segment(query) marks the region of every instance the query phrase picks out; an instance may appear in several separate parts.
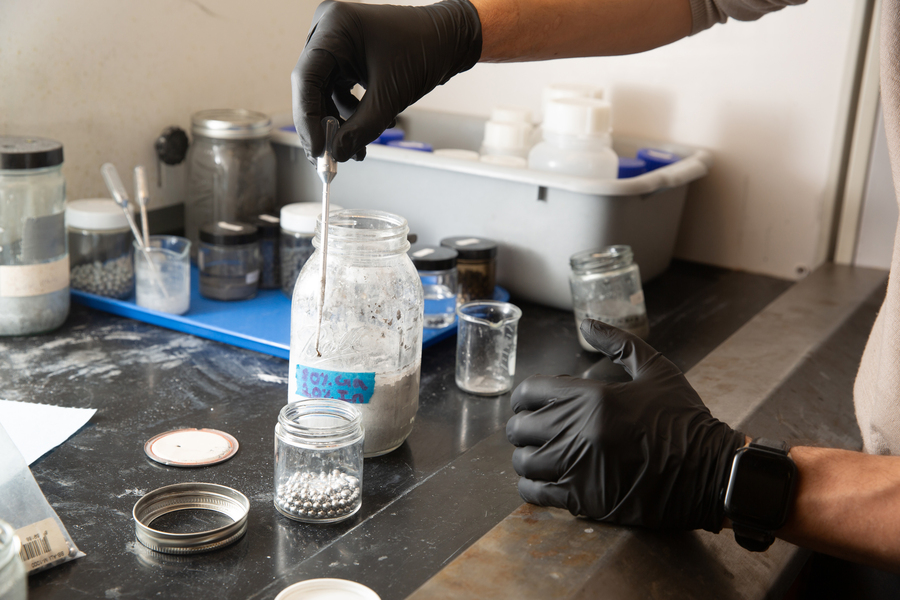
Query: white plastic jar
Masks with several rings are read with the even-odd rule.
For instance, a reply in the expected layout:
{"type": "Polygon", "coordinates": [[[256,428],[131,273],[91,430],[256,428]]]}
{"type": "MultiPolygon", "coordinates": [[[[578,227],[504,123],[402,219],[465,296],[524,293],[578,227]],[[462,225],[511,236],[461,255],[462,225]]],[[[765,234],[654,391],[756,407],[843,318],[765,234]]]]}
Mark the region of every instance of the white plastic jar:
{"type": "Polygon", "coordinates": [[[69,313],[69,257],[67,249],[65,226],[65,180],[62,174],[63,148],[60,143],[50,139],[0,136],[0,335],[26,335],[50,331],[62,325],[69,313]]]}
{"type": "Polygon", "coordinates": [[[76,200],[67,204],[65,216],[70,257],[70,276],[72,289],[113,298],[126,298],[132,294],[134,288],[133,235],[124,212],[112,199],[98,199],[76,200]]]}
{"type": "Polygon", "coordinates": [[[304,398],[329,398],[352,402],[360,410],[365,431],[364,456],[369,457],[384,454],[398,448],[411,432],[418,407],[422,346],[424,302],[422,286],[417,272],[408,255],[408,225],[403,217],[376,210],[343,210],[330,215],[324,299],[320,330],[319,319],[322,263],[321,248],[322,219],[318,220],[314,242],[315,251],[301,271],[294,289],[292,303],[288,401],[304,398]]]}
{"type": "Polygon", "coordinates": [[[618,158],[611,145],[611,107],[607,101],[588,98],[562,98],[548,103],[543,124],[543,140],[532,148],[528,157],[529,169],[595,179],[616,179],[618,172],[618,158]]]}

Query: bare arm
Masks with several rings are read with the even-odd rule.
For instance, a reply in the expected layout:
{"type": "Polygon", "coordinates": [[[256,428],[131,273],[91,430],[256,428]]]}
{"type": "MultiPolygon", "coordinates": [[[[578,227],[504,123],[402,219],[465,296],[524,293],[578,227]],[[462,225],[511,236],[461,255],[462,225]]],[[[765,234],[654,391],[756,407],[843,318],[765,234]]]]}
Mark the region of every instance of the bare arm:
{"type": "Polygon", "coordinates": [[[481,62],[514,62],[588,56],[599,56],[637,53],[668,44],[691,34],[692,20],[689,0],[471,0],[477,9],[482,24],[483,44],[481,62]]]}
{"type": "Polygon", "coordinates": [[[803,447],[795,447],[790,451],[799,471],[797,494],[787,525],[777,533],[778,537],[795,544],[838,557],[900,573],[900,457],[880,456],[835,449],[803,447]]]}

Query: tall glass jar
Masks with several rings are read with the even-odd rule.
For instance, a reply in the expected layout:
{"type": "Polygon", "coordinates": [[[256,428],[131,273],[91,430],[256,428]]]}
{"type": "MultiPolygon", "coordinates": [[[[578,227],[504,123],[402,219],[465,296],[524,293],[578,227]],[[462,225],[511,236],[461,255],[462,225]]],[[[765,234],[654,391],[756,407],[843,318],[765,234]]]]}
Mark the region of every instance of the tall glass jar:
{"type": "Polygon", "coordinates": [[[0,600],[25,600],[27,596],[27,583],[25,567],[20,557],[20,543],[11,526],[0,519],[0,600]]]}
{"type": "Polygon", "coordinates": [[[633,262],[633,252],[628,245],[616,245],[577,253],[570,258],[570,283],[579,342],[583,348],[589,351],[596,351],[580,334],[580,324],[586,318],[595,319],[627,331],[645,339],[649,334],[649,327],[638,265],[633,262]]]}
{"type": "Polygon", "coordinates": [[[292,402],[282,408],[275,429],[275,482],[274,504],[277,510],[291,519],[308,522],[330,523],[347,519],[358,511],[362,502],[363,453],[364,433],[360,411],[353,405],[339,400],[327,399],[306,399],[292,402]]]}
{"type": "Polygon", "coordinates": [[[193,141],[187,154],[188,178],[185,206],[185,232],[192,245],[192,254],[195,259],[200,227],[208,223],[223,221],[230,222],[236,221],[251,222],[256,216],[273,210],[275,194],[275,158],[269,142],[271,119],[264,114],[243,109],[215,109],[198,112],[192,116],[193,141]]]}
{"type": "Polygon", "coordinates": [[[65,220],[65,181],[61,171],[63,160],[63,146],[50,139],[0,136],[0,335],[21,335],[45,332],[60,327],[69,313],[69,260],[66,243],[65,220]]]}
{"type": "Polygon", "coordinates": [[[318,221],[314,243],[316,249],[301,271],[294,288],[292,304],[289,385],[289,400],[315,397],[341,399],[355,404],[361,413],[366,434],[364,452],[366,457],[381,455],[398,448],[411,432],[418,406],[423,326],[423,291],[416,269],[406,253],[409,247],[407,221],[400,216],[373,210],[344,210],[331,213],[328,231],[326,281],[320,331],[317,337],[322,277],[321,216],[318,221]]]}

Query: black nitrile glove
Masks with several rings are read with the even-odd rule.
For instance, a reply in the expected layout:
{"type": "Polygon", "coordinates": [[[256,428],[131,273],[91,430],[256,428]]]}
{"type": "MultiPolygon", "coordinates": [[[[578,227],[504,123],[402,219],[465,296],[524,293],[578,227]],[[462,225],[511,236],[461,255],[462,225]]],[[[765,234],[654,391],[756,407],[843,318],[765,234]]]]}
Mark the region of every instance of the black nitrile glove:
{"type": "Polygon", "coordinates": [[[366,145],[374,140],[393,123],[398,114],[437,86],[475,65],[480,57],[482,48],[481,25],[476,8],[466,0],[446,0],[437,4],[420,7],[360,4],[326,1],[317,8],[305,47],[292,73],[293,107],[294,123],[308,158],[313,161],[324,152],[324,135],[321,121],[326,116],[350,115],[337,134],[334,143],[334,158],[339,161],[364,158],[366,145]],[[359,102],[349,92],[357,82],[367,91],[359,102]]]}
{"type": "Polygon", "coordinates": [[[567,509],[574,515],[582,515],[614,524],[685,529],[702,528],[716,533],[721,529],[724,515],[722,492],[726,484],[735,451],[745,444],[744,435],[714,418],[677,367],[636,336],[600,322],[585,319],[580,330],[588,342],[628,371],[633,382],[606,383],[563,376],[557,377],[534,376],[524,381],[513,393],[511,401],[515,415],[508,421],[507,436],[515,446],[513,465],[520,478],[518,486],[522,498],[530,503],[567,509]]]}

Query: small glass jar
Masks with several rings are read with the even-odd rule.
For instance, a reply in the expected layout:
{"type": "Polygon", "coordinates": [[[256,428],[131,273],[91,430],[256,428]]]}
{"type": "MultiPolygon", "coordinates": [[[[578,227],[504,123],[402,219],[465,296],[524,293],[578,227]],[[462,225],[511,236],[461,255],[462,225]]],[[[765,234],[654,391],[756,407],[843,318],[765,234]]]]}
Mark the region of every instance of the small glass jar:
{"type": "Polygon", "coordinates": [[[259,238],[261,261],[259,284],[259,289],[278,289],[282,288],[280,256],[280,217],[267,214],[261,214],[252,223],[257,229],[259,233],[259,238]]]}
{"type": "MultiPolygon", "coordinates": [[[[280,239],[281,287],[284,294],[290,299],[293,294],[294,286],[301,270],[314,251],[313,240],[315,234],[317,219],[321,212],[321,204],[313,202],[302,202],[285,205],[281,210],[280,215],[281,234],[280,239]]],[[[342,207],[332,204],[330,208],[331,212],[341,211],[342,207]]]]}
{"type": "Polygon", "coordinates": [[[250,222],[258,215],[274,210],[275,186],[275,156],[270,144],[271,120],[266,114],[242,109],[211,109],[192,114],[191,125],[193,139],[187,154],[187,186],[185,204],[185,235],[192,243],[192,258],[198,251],[199,228],[205,224],[222,221],[231,222],[250,222]]]}
{"type": "Polygon", "coordinates": [[[13,529],[8,523],[0,520],[0,600],[27,600],[27,581],[25,567],[20,555],[20,542],[13,529]]]}
{"type": "Polygon", "coordinates": [[[205,297],[218,300],[241,300],[253,298],[257,295],[261,261],[257,227],[244,223],[231,223],[223,221],[202,226],[199,233],[200,247],[197,257],[200,276],[199,285],[200,294],[205,297]]]}
{"type": "Polygon", "coordinates": [[[570,258],[570,283],[579,342],[583,348],[589,351],[596,351],[580,334],[580,324],[586,318],[595,319],[627,331],[645,339],[649,334],[649,327],[638,265],[633,262],[633,253],[630,247],[625,245],[616,245],[577,253],[570,258]]]}
{"type": "Polygon", "coordinates": [[[438,246],[413,245],[408,253],[418,272],[424,290],[424,328],[439,329],[453,324],[456,318],[456,306],[458,283],[456,263],[458,254],[454,249],[438,246]]]}
{"type": "Polygon", "coordinates": [[[63,146],[57,141],[39,138],[0,136],[0,336],[28,335],[50,331],[62,325],[69,313],[69,258],[67,250],[65,226],[65,180],[62,174],[63,146]]]}
{"type": "Polygon", "coordinates": [[[85,199],[67,203],[65,215],[70,259],[70,280],[72,289],[113,298],[128,298],[134,290],[133,235],[123,210],[111,199],[85,199]]]}
{"type": "Polygon", "coordinates": [[[355,405],[361,413],[366,434],[364,456],[369,457],[385,454],[398,448],[412,431],[418,407],[423,334],[423,293],[421,281],[408,255],[408,226],[404,217],[380,211],[348,209],[331,214],[328,226],[324,298],[322,283],[323,252],[320,244],[323,221],[319,220],[315,241],[316,250],[301,272],[294,289],[291,312],[291,336],[288,387],[288,399],[323,397],[344,400],[355,405]]]}
{"type": "Polygon", "coordinates": [[[292,519],[305,522],[332,523],[347,519],[360,510],[362,500],[363,456],[364,434],[361,412],[354,405],[338,400],[314,398],[291,402],[281,409],[275,429],[275,444],[274,505],[279,512],[292,519]]]}
{"type": "Polygon", "coordinates": [[[459,284],[457,303],[461,305],[476,300],[490,300],[494,298],[494,290],[496,282],[496,260],[498,248],[497,243],[488,239],[468,236],[446,238],[440,241],[440,245],[455,250],[458,254],[457,265],[459,284]]]}

